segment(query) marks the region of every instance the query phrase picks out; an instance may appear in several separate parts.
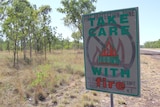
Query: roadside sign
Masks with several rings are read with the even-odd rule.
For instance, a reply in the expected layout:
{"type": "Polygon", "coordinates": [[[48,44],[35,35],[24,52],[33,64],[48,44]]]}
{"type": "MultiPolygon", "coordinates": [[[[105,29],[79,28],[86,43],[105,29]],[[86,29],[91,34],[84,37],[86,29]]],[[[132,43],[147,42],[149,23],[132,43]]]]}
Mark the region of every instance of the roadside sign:
{"type": "Polygon", "coordinates": [[[84,54],[85,66],[85,70],[86,88],[92,90],[100,91],[119,94],[134,96],[140,96],[140,67],[139,44],[139,24],[138,7],[134,8],[131,8],[111,11],[99,12],[100,13],[87,14],[82,16],[83,32],[84,54]]]}

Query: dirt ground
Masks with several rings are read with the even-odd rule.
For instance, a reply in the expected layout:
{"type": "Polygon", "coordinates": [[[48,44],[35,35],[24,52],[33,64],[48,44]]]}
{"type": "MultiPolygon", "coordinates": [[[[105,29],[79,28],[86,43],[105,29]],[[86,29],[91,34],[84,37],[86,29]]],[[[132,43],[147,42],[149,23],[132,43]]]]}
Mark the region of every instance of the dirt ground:
{"type": "MultiPolygon", "coordinates": [[[[9,101],[9,100],[14,99],[14,97],[8,98],[3,95],[4,100],[0,102],[1,103],[0,107],[110,107],[110,95],[109,93],[99,92],[87,90],[85,88],[85,78],[83,77],[84,78],[78,77],[80,78],[73,78],[73,80],[71,83],[67,84],[61,86],[56,88],[53,93],[49,94],[45,101],[39,101],[38,105],[34,105],[34,98],[29,98],[21,102],[14,105],[10,105],[5,102],[7,104],[4,104],[5,99],[9,101]]],[[[160,59],[159,61],[160,56],[156,55],[156,56],[145,55],[141,55],[141,96],[139,97],[134,97],[115,94],[114,95],[114,107],[160,107],[160,59]]],[[[4,84],[3,78],[0,78],[0,88],[2,85],[3,82],[4,84]]],[[[12,90],[6,90],[7,95],[9,96],[9,91],[11,92],[12,90]]],[[[1,66],[3,66],[3,63],[0,62],[1,66]]],[[[1,62],[3,61],[3,58],[1,58],[1,62]]],[[[1,70],[6,70],[2,68],[1,68],[1,70]]]]}
{"type": "MultiPolygon", "coordinates": [[[[117,107],[160,107],[160,64],[160,60],[156,58],[160,56],[156,56],[156,57],[145,55],[141,55],[141,96],[139,97],[133,97],[115,94],[114,95],[114,106],[117,107]]],[[[88,99],[85,100],[91,101],[89,102],[95,101],[94,104],[83,106],[86,107],[110,107],[110,94],[102,92],[96,92],[88,90],[85,89],[85,80],[84,78],[80,78],[69,85],[67,86],[59,87],[59,89],[53,94],[48,97],[48,101],[44,102],[41,103],[41,106],[46,105],[48,106],[46,107],[83,107],[82,104],[85,101],[83,101],[88,94],[88,99]],[[59,105],[63,102],[64,103],[65,101],[65,106],[63,105],[59,105]],[[93,100],[89,100],[89,98],[91,99],[95,99],[93,100]],[[56,99],[55,101],[52,99],[56,99]],[[97,100],[97,103],[95,103],[96,102],[97,100]]]]}

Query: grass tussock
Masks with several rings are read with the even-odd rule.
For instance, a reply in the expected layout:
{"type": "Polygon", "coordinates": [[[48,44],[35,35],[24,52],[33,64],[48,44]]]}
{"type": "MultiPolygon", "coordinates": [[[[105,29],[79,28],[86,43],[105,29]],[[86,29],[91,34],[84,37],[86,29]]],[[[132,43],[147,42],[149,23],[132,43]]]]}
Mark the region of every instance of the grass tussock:
{"type": "MultiPolygon", "coordinates": [[[[13,57],[11,53],[5,52],[1,52],[0,55],[1,60],[0,65],[1,69],[0,70],[0,103],[4,105],[1,106],[7,106],[12,105],[14,106],[23,105],[24,101],[28,99],[32,101],[30,102],[36,105],[37,105],[39,101],[45,100],[48,96],[49,94],[56,93],[55,89],[56,90],[60,87],[62,87],[69,84],[69,83],[77,78],[82,77],[84,76],[83,65],[84,67],[82,56],[83,58],[83,54],[76,54],[76,51],[72,50],[68,51],[66,50],[62,50],[64,51],[55,51],[52,53],[47,53],[47,59],[45,60],[44,56],[39,54],[37,55],[33,55],[32,60],[28,60],[28,62],[23,60],[23,53],[19,52],[19,61],[17,69],[12,66],[13,62],[13,57]]],[[[67,104],[67,100],[65,101],[64,99],[64,103],[67,104]]],[[[55,100],[54,104],[58,103],[55,100]]]]}

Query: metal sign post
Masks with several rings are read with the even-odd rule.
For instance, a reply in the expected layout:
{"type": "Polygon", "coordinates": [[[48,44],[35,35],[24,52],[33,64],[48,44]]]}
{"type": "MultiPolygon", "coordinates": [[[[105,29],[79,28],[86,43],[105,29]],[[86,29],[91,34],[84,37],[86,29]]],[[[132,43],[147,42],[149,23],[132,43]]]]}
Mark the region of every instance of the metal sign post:
{"type": "Polygon", "coordinates": [[[110,97],[111,103],[111,107],[115,107],[114,106],[113,94],[111,92],[110,97]]]}

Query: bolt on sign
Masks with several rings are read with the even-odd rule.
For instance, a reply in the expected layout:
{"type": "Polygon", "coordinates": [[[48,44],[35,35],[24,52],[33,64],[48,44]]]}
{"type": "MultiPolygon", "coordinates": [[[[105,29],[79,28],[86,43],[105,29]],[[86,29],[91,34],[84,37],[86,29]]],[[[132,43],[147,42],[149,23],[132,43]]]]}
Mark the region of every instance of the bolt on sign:
{"type": "Polygon", "coordinates": [[[86,87],[87,89],[100,91],[119,94],[134,96],[140,96],[140,67],[139,44],[139,24],[138,7],[134,8],[131,8],[111,11],[99,12],[100,13],[87,14],[82,16],[83,32],[84,53],[85,63],[85,69],[86,87]]]}

